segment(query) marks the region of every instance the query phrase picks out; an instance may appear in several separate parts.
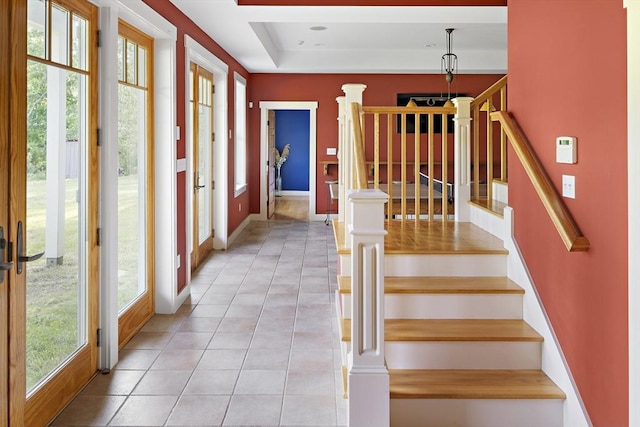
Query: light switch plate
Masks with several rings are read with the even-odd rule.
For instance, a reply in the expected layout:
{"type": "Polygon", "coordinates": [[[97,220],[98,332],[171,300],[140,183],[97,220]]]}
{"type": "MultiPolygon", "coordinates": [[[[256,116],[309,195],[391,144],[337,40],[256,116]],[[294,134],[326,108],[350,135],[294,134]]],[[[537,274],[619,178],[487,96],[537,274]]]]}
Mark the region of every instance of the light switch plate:
{"type": "Polygon", "coordinates": [[[575,176],[566,175],[562,175],[562,193],[563,197],[575,199],[575,176]]]}
{"type": "Polygon", "coordinates": [[[336,155],[337,153],[337,149],[335,148],[327,148],[326,150],[326,154],[329,155],[336,155]]]}

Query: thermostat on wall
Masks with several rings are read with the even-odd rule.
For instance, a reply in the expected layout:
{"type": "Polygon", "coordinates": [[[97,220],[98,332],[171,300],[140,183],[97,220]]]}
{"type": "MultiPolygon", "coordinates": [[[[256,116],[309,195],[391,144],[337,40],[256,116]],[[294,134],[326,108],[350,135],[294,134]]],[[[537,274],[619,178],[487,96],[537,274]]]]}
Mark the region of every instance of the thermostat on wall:
{"type": "Polygon", "coordinates": [[[577,142],[576,137],[562,136],[556,138],[556,163],[562,163],[573,164],[577,163],[577,142]]]}

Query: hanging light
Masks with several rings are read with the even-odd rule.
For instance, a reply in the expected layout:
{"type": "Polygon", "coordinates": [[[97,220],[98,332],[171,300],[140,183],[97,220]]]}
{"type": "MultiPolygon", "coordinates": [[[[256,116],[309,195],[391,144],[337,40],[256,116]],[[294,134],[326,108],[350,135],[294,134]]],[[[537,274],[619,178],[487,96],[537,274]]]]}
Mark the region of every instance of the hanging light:
{"type": "Polygon", "coordinates": [[[446,102],[443,106],[452,108],[453,104],[451,101],[451,83],[458,70],[457,63],[457,55],[452,52],[452,36],[453,28],[448,28],[446,31],[446,53],[442,55],[441,62],[441,73],[445,75],[448,93],[446,102]]]}

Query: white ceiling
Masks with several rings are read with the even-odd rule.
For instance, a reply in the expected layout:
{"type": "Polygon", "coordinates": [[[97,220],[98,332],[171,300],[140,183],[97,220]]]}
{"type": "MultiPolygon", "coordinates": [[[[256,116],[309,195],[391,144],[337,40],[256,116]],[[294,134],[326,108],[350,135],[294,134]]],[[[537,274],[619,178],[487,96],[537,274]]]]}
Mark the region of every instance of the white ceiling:
{"type": "Polygon", "coordinates": [[[445,28],[453,28],[453,52],[458,55],[459,73],[505,73],[507,66],[507,7],[386,7],[308,6],[238,6],[235,0],[170,0],[250,72],[281,73],[439,73],[442,54],[446,51],[445,28]],[[327,27],[324,31],[312,31],[313,26],[327,27]]]}

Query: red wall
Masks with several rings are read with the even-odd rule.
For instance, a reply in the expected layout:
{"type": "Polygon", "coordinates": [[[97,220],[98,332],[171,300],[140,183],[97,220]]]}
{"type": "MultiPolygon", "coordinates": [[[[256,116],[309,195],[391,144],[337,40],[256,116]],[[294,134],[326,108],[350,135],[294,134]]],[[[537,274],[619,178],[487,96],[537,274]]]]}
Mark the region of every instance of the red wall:
{"type": "MultiPolygon", "coordinates": [[[[338,133],[337,117],[339,108],[335,98],[344,95],[341,88],[344,83],[362,83],[368,86],[363,95],[364,105],[390,106],[395,105],[397,93],[439,93],[447,88],[443,76],[435,75],[324,74],[251,74],[248,84],[248,100],[254,102],[254,108],[249,110],[249,185],[251,189],[251,212],[259,213],[260,207],[259,189],[260,185],[260,114],[259,101],[318,101],[316,161],[329,160],[336,160],[335,156],[326,156],[326,147],[337,147],[338,133]]],[[[453,87],[455,91],[471,96],[477,95],[497,81],[503,75],[457,75],[453,87]]],[[[318,163],[316,175],[316,211],[323,214],[326,210],[327,196],[328,191],[325,181],[329,179],[337,179],[336,168],[331,168],[332,177],[324,176],[322,167],[318,163]]]]}
{"type": "MultiPolygon", "coordinates": [[[[184,38],[187,34],[228,65],[228,120],[229,128],[233,130],[234,116],[234,71],[248,79],[248,71],[208,36],[168,0],[144,0],[148,5],[170,22],[177,28],[176,54],[177,112],[177,124],[181,129],[181,138],[177,143],[177,159],[186,158],[186,147],[184,137],[186,133],[185,96],[185,57],[184,38]]],[[[186,181],[185,172],[180,172],[177,177],[177,249],[181,259],[181,266],[178,272],[178,289],[182,289],[186,284],[187,247],[186,236],[186,181]]],[[[228,139],[228,192],[229,196],[228,209],[228,226],[227,235],[231,234],[248,215],[249,195],[248,191],[234,199],[234,139],[228,139]]]]}
{"type": "Polygon", "coordinates": [[[509,163],[509,200],[515,211],[515,235],[594,426],[615,427],[628,425],[627,259],[627,173],[626,150],[627,141],[626,82],[626,16],[622,0],[556,0],[552,1],[508,0],[508,25],[509,110],[514,114],[559,191],[563,174],[576,175],[576,199],[564,199],[582,231],[590,241],[591,247],[587,253],[568,253],[518,162],[509,163]],[[555,164],[555,138],[562,135],[576,136],[578,140],[578,163],[574,165],[555,164]]]}

